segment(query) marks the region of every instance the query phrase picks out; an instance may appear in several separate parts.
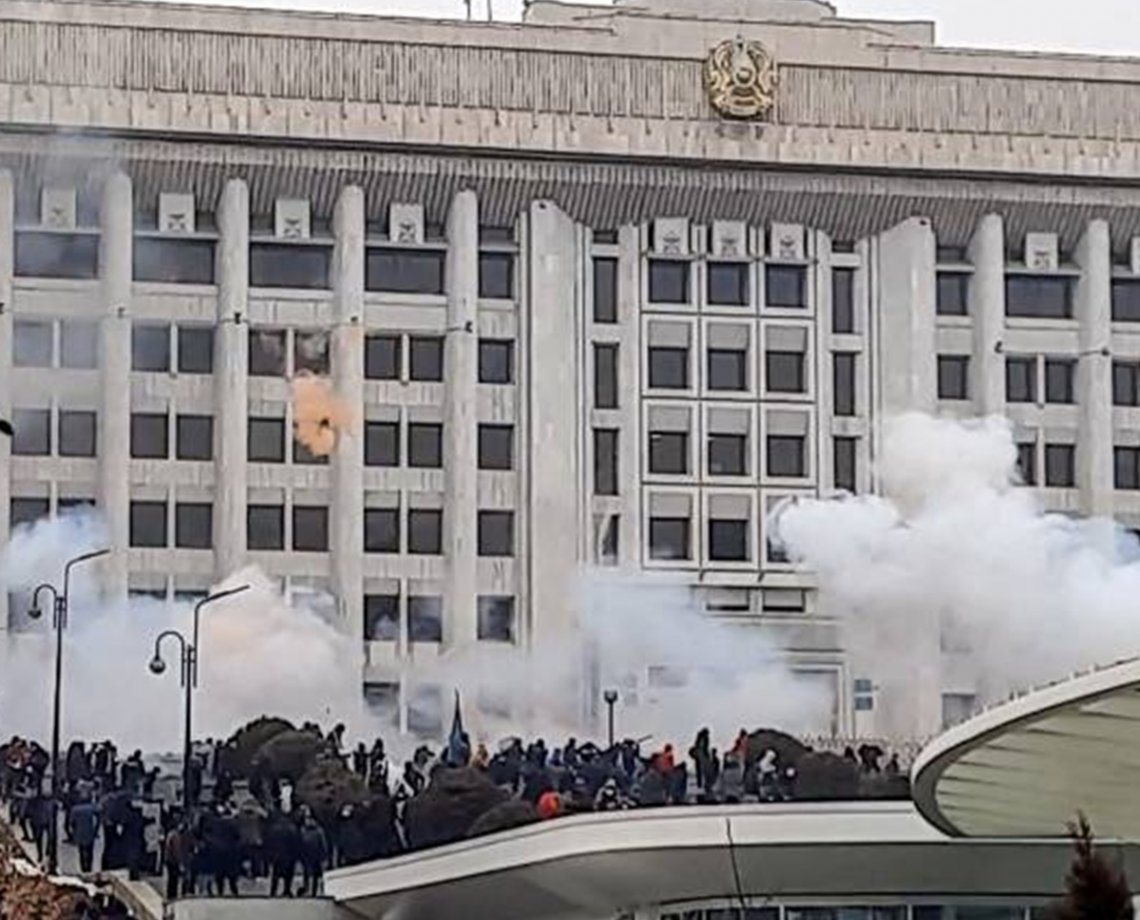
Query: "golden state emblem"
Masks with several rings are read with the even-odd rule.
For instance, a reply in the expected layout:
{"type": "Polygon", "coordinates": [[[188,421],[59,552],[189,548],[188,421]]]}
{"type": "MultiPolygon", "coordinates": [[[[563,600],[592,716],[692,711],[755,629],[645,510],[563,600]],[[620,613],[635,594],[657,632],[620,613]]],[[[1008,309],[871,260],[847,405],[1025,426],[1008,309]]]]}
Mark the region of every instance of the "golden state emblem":
{"type": "Polygon", "coordinates": [[[710,101],[715,110],[724,117],[738,119],[758,119],[768,114],[774,105],[778,76],[776,65],[769,51],[758,42],[737,38],[722,42],[710,51],[705,64],[705,81],[710,101]]]}

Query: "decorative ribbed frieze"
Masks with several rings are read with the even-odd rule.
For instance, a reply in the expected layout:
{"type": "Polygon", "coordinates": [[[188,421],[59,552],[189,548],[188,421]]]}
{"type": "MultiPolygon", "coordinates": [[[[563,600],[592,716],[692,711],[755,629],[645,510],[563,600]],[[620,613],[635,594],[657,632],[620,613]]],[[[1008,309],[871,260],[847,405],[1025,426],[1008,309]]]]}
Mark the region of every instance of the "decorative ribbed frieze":
{"type": "MultiPolygon", "coordinates": [[[[469,109],[695,121],[714,119],[702,83],[702,61],[692,60],[502,48],[343,40],[63,23],[0,21],[0,83],[22,86],[46,85],[270,99],[421,106],[427,109],[469,109]]],[[[1123,140],[1140,138],[1140,83],[1011,77],[999,75],[792,65],[783,65],[775,118],[781,124],[842,128],[1123,140]]]]}

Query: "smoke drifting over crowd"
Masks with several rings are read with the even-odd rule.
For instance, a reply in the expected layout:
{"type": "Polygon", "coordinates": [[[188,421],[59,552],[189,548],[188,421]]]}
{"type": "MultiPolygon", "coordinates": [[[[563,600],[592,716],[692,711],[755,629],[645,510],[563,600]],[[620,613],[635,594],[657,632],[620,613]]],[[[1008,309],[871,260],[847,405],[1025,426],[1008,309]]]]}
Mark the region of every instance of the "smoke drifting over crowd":
{"type": "Polygon", "coordinates": [[[1140,654],[1140,616],[1134,607],[1140,592],[1140,562],[1135,539],[1109,521],[1083,520],[1042,512],[1033,491],[1017,487],[1016,451],[1009,422],[999,417],[965,423],[908,414],[887,425],[879,468],[885,497],[862,496],[836,502],[802,501],[784,510],[777,519],[779,535],[791,555],[819,574],[823,611],[846,618],[849,634],[875,642],[875,663],[882,673],[920,656],[925,645],[955,654],[973,672],[982,699],[992,702],[1018,689],[1067,676],[1073,669],[1110,663],[1140,654]]]}

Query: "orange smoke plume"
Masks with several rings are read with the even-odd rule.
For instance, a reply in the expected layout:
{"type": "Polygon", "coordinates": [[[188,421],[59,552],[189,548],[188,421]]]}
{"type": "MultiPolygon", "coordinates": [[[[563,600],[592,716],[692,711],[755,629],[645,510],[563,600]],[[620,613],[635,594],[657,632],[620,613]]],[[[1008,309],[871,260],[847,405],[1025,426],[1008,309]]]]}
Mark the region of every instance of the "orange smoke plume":
{"type": "Polygon", "coordinates": [[[294,377],[292,384],[293,418],[295,436],[313,455],[324,456],[331,454],[336,448],[340,434],[351,426],[352,414],[347,405],[337,398],[328,379],[305,372],[294,377]]]}

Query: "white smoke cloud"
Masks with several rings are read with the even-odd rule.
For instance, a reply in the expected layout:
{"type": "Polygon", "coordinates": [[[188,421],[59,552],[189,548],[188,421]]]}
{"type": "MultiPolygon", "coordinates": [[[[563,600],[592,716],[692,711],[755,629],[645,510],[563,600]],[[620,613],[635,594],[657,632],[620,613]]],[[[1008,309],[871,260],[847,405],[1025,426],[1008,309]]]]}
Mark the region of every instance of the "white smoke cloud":
{"type": "Polygon", "coordinates": [[[1018,689],[1067,676],[1075,669],[1140,655],[1140,616],[1135,607],[1140,581],[1135,540],[1108,521],[1082,520],[1043,512],[1031,490],[1017,487],[1016,452],[1009,423],[1000,418],[961,422],[911,414],[887,424],[879,467],[885,496],[859,496],[837,501],[801,501],[782,510],[777,520],[779,535],[793,557],[818,573],[824,611],[844,617],[852,646],[863,647],[885,681],[918,661],[928,670],[919,678],[930,682],[931,649],[937,661],[940,644],[971,672],[982,700],[995,701],[1018,689]]]}

